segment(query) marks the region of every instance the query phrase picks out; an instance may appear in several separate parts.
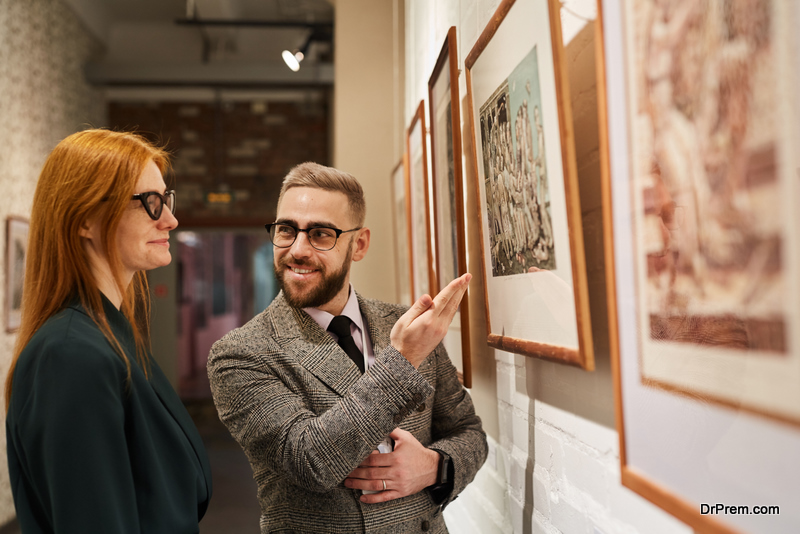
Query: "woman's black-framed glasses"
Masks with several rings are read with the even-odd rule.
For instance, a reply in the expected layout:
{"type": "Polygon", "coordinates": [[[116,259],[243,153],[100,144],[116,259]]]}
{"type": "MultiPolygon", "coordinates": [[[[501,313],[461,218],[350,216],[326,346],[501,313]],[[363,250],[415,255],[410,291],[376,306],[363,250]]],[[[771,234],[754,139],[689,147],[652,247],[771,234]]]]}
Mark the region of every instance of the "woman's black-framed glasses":
{"type": "Polygon", "coordinates": [[[355,231],[361,229],[361,227],[354,228],[349,230],[344,230],[328,227],[314,227],[305,229],[301,229],[289,224],[283,223],[271,223],[264,225],[270,235],[272,243],[277,247],[282,248],[288,248],[294,243],[299,233],[305,232],[312,247],[320,251],[327,251],[333,249],[337,241],[341,234],[355,231]]]}
{"type": "Polygon", "coordinates": [[[154,191],[140,193],[132,195],[132,200],[140,200],[150,218],[157,221],[160,217],[162,213],[165,204],[174,215],[176,207],[176,194],[175,190],[167,190],[163,195],[154,191]]]}

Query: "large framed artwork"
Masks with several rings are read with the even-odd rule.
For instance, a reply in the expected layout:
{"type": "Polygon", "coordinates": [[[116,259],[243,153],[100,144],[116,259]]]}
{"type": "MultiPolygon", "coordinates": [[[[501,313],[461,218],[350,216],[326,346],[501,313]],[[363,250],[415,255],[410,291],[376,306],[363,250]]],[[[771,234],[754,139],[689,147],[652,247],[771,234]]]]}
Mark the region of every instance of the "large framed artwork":
{"type": "Polygon", "coordinates": [[[797,27],[800,5],[790,0],[717,1],[706,0],[604,0],[603,7],[607,56],[624,58],[624,65],[608,64],[607,81],[610,165],[605,174],[604,194],[609,311],[623,483],[701,532],[800,532],[800,275],[799,167],[800,119],[797,27]]]}
{"type": "Polygon", "coordinates": [[[17,330],[20,324],[23,283],[28,243],[29,220],[21,217],[9,216],[6,220],[6,279],[5,290],[6,294],[5,305],[5,326],[7,332],[13,332],[17,330]]]}
{"type": "Polygon", "coordinates": [[[473,160],[479,206],[489,345],[506,351],[553,360],[593,371],[594,363],[583,240],[567,72],[563,56],[558,0],[503,0],[465,61],[468,97],[475,156],[473,160]]]}
{"type": "Polygon", "coordinates": [[[431,233],[431,219],[429,203],[427,136],[424,108],[424,100],[420,102],[406,134],[406,148],[407,160],[406,173],[408,208],[408,231],[411,241],[410,256],[411,292],[412,302],[424,294],[430,294],[432,290],[433,271],[431,233]]]}
{"type": "MultiPolygon", "coordinates": [[[[454,25],[449,29],[428,84],[430,120],[431,160],[435,258],[431,290],[436,293],[453,279],[467,272],[465,217],[462,168],[460,107],[458,85],[457,31],[454,25]]],[[[471,388],[471,373],[468,299],[464,298],[443,342],[463,384],[471,388]]]]}
{"type": "Polygon", "coordinates": [[[405,162],[406,156],[404,155],[400,162],[395,166],[391,174],[392,211],[393,228],[395,247],[395,261],[397,276],[397,295],[398,303],[410,306],[413,303],[411,297],[410,252],[411,241],[409,236],[407,219],[408,211],[406,188],[406,167],[405,162]]]}

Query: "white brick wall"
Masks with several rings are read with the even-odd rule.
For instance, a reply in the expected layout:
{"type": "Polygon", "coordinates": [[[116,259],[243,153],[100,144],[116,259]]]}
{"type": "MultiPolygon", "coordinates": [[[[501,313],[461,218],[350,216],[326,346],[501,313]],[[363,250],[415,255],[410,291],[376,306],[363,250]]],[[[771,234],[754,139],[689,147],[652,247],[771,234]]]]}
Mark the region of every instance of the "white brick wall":
{"type": "Polygon", "coordinates": [[[532,368],[553,375],[546,380],[570,390],[569,370],[561,366],[542,366],[538,361],[496,351],[500,429],[499,445],[491,441],[496,450],[496,464],[488,460],[476,481],[467,489],[471,522],[462,521],[461,514],[447,510],[446,517],[452,533],[487,532],[590,534],[689,534],[691,529],[624,487],[620,483],[618,436],[614,429],[538,399],[527,387],[528,381],[513,380],[518,376],[528,376],[532,368]],[[505,506],[501,509],[493,500],[491,507],[477,505],[481,499],[497,499],[496,484],[505,482],[505,506]],[[503,509],[506,515],[499,519],[488,513],[484,521],[491,528],[474,529],[481,521],[474,516],[485,511],[503,509]]]}
{"type": "MultiPolygon", "coordinates": [[[[473,483],[444,511],[450,533],[562,534],[689,534],[691,529],[620,484],[618,438],[615,430],[533,397],[526,387],[527,380],[518,381],[518,376],[527,377],[530,369],[541,367],[540,362],[496,350],[498,393],[497,397],[500,432],[499,443],[489,436],[489,457],[473,483]]],[[[562,366],[545,367],[557,376],[562,366]]],[[[552,382],[564,382],[563,377],[554,376],[552,382]]]]}

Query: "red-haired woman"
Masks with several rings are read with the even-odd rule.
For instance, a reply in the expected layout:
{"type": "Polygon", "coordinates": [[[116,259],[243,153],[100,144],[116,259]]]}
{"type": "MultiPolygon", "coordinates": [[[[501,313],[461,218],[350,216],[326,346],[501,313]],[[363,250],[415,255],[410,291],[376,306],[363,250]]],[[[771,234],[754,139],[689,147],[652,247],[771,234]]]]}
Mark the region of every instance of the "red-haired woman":
{"type": "Polygon", "coordinates": [[[103,130],[88,130],[71,135],[58,144],[45,162],[33,200],[19,337],[6,386],[8,460],[13,494],[22,533],[196,533],[212,492],[208,458],[195,426],[149,351],[148,328],[149,302],[145,271],[170,263],[168,236],[178,223],[174,215],[175,193],[166,189],[163,174],[168,164],[167,154],[137,135],[103,130]]]}

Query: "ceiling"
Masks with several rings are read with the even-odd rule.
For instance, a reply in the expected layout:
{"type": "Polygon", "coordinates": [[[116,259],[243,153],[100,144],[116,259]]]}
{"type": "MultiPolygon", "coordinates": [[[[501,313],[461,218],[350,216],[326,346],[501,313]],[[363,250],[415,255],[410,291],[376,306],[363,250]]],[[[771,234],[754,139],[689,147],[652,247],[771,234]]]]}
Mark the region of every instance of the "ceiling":
{"type": "Polygon", "coordinates": [[[111,86],[179,86],[242,87],[329,85],[333,83],[333,39],[334,3],[329,0],[65,0],[103,45],[103,52],[86,66],[86,76],[92,84],[111,86]],[[281,53],[284,49],[294,50],[302,46],[313,32],[314,36],[299,72],[293,72],[282,62],[281,53]]]}

